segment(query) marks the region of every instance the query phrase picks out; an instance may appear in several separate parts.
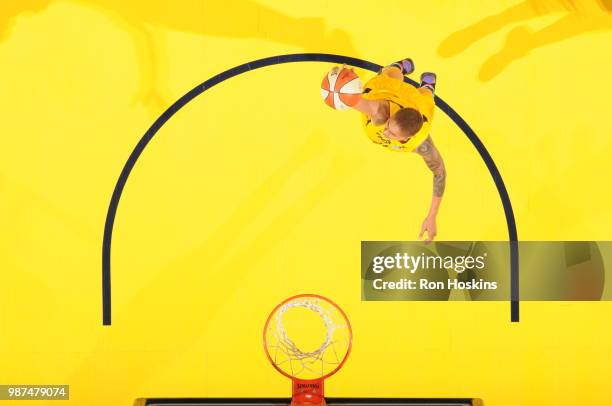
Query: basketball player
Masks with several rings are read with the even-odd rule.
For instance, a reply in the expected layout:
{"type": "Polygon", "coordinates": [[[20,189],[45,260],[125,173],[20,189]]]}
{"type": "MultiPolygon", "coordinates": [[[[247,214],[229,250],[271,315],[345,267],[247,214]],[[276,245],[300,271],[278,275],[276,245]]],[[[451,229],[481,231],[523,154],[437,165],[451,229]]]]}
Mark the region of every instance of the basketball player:
{"type": "MultiPolygon", "coordinates": [[[[436,74],[428,72],[421,74],[421,82],[418,88],[404,82],[404,76],[414,72],[414,62],[410,59],[405,59],[385,67],[374,77],[365,84],[359,101],[352,107],[362,113],[363,124],[368,137],[375,143],[391,151],[404,152],[415,152],[421,156],[433,174],[433,195],[429,211],[422,224],[419,238],[421,239],[427,234],[425,239],[428,243],[433,240],[437,233],[436,219],[446,182],[446,173],[444,163],[429,134],[429,129],[432,121],[434,109],[434,94],[436,83],[436,74]]],[[[344,65],[342,69],[347,69],[344,65]]]]}

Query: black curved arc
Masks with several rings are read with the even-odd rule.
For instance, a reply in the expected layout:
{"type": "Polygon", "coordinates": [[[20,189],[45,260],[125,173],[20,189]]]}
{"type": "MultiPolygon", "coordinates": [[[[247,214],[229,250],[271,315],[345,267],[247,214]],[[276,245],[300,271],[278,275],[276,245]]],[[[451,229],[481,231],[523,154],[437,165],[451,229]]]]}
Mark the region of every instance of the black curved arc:
{"type": "MultiPolygon", "coordinates": [[[[378,71],[382,66],[365,60],[341,55],[317,53],[304,53],[275,56],[261,59],[240,65],[225,71],[207,80],[189,91],[169,107],[153,124],[142,137],[130,155],[123,168],[113,191],[106,218],[103,237],[102,258],[102,288],[103,310],[103,325],[111,325],[111,251],[113,227],[120,199],[130,174],[138,159],[152,138],[173,115],[193,99],[208,89],[226,80],[251,70],[274,65],[295,62],[319,62],[342,63],[374,72],[378,71]]],[[[492,176],[503,204],[508,230],[511,252],[510,260],[511,270],[511,321],[515,322],[519,320],[518,267],[518,239],[516,225],[511,202],[501,175],[487,149],[469,125],[445,102],[436,95],[435,100],[437,106],[443,111],[457,124],[470,140],[479,153],[492,176]]],[[[410,79],[405,78],[408,83],[417,84],[410,79]]]]}
{"type": "Polygon", "coordinates": [[[510,245],[510,259],[511,281],[510,285],[511,311],[511,322],[518,322],[520,317],[519,312],[519,267],[518,236],[516,223],[510,198],[500,173],[494,161],[485,146],[472,129],[458,113],[443,100],[436,96],[436,104],[465,134],[474,146],[480,155],[488,169],[493,179],[502,203],[506,220],[510,245]]]}

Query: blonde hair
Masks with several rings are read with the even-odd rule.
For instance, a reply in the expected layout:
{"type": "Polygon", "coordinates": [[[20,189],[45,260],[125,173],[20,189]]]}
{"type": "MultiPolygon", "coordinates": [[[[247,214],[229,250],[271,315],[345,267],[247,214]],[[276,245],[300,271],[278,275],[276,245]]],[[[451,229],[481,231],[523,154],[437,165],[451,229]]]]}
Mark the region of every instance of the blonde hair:
{"type": "Polygon", "coordinates": [[[393,119],[397,124],[400,128],[402,132],[409,136],[416,134],[422,127],[424,123],[425,118],[420,112],[415,109],[411,108],[403,108],[394,113],[393,119]]]}

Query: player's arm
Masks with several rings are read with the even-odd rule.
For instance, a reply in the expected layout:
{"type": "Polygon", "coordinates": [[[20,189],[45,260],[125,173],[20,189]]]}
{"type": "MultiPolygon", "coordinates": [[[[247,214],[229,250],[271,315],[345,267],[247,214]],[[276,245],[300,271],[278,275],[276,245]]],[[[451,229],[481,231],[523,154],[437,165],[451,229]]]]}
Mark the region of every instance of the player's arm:
{"type": "Polygon", "coordinates": [[[428,136],[426,140],[417,148],[416,152],[421,155],[428,168],[431,170],[434,177],[433,182],[433,196],[441,198],[444,192],[446,183],[446,172],[444,162],[439,151],[434,144],[430,136],[428,136]]]}
{"type": "Polygon", "coordinates": [[[421,155],[426,164],[433,174],[433,193],[432,200],[429,212],[423,223],[419,237],[420,239],[426,231],[428,235],[427,241],[433,240],[437,233],[436,218],[446,184],[446,172],[443,160],[438,150],[429,136],[417,149],[416,152],[421,155]]]}
{"type": "Polygon", "coordinates": [[[410,75],[414,70],[414,63],[411,58],[406,58],[404,59],[393,63],[381,69],[378,73],[380,75],[385,75],[400,81],[404,81],[404,75],[410,75]]]}
{"type": "MultiPolygon", "coordinates": [[[[380,107],[380,104],[377,102],[361,98],[352,108],[361,112],[365,114],[370,118],[375,115],[380,107]]],[[[393,78],[398,80],[403,81],[404,77],[401,69],[397,65],[393,64],[385,67],[380,70],[378,74],[381,75],[386,75],[393,78]]]]}
{"type": "MultiPolygon", "coordinates": [[[[359,100],[352,108],[365,114],[369,117],[372,117],[377,111],[379,107],[379,103],[361,98],[359,100]]],[[[394,63],[381,69],[378,73],[380,75],[386,75],[393,78],[403,81],[404,77],[402,69],[399,67],[398,63],[394,63]]],[[[343,64],[342,68],[337,66],[331,69],[339,72],[344,69],[349,69],[354,72],[353,68],[348,68],[346,64],[343,64]]]]}
{"type": "MultiPolygon", "coordinates": [[[[375,113],[378,106],[374,101],[368,100],[359,97],[358,101],[354,106],[348,106],[370,117],[375,113]]],[[[336,73],[337,75],[341,75],[343,70],[349,70],[354,74],[354,68],[348,68],[346,64],[341,65],[343,66],[336,66],[331,69],[331,71],[336,73]]]]}

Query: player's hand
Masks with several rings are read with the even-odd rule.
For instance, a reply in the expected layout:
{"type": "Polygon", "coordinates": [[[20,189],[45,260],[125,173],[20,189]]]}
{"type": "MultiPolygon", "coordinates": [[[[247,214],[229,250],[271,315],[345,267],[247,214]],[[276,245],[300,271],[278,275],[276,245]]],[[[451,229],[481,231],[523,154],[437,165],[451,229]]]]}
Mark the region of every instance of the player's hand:
{"type": "Polygon", "coordinates": [[[342,67],[336,66],[335,66],[330,70],[334,73],[339,75],[340,74],[344,72],[349,71],[354,73],[354,68],[348,68],[346,64],[343,64],[342,67]]]}
{"type": "Polygon", "coordinates": [[[424,242],[428,243],[431,242],[437,234],[437,230],[436,219],[432,216],[428,216],[422,223],[421,231],[419,235],[419,239],[423,240],[425,233],[427,233],[427,237],[424,242]]]}

